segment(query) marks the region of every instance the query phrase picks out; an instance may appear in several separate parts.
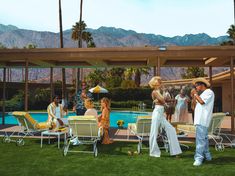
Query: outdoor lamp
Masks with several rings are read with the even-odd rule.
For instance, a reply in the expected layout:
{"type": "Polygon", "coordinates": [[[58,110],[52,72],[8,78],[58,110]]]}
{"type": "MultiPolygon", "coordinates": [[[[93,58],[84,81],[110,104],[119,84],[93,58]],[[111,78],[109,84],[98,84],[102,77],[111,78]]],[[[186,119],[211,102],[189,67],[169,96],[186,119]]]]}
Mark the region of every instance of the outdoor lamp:
{"type": "Polygon", "coordinates": [[[167,47],[165,46],[160,46],[159,45],[158,50],[163,51],[167,50],[167,47]]]}

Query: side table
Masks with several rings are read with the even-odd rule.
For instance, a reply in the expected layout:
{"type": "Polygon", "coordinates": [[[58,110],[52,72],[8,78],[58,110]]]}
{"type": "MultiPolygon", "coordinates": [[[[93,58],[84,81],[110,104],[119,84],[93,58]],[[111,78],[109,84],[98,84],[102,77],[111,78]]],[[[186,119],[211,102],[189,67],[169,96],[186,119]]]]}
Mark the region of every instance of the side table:
{"type": "Polygon", "coordinates": [[[41,147],[42,149],[43,141],[43,136],[48,136],[48,144],[50,144],[50,136],[57,136],[58,142],[58,150],[60,147],[60,139],[63,134],[64,136],[64,140],[66,143],[67,133],[66,131],[60,131],[62,132],[56,131],[52,131],[48,130],[41,133],[41,147]]]}

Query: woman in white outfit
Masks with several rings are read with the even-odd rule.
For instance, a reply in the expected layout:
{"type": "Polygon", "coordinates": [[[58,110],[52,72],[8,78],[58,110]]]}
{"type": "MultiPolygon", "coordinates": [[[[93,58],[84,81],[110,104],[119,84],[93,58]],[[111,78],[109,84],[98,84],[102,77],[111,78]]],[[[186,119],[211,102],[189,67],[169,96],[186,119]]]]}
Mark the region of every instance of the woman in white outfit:
{"type": "Polygon", "coordinates": [[[150,156],[155,157],[160,157],[161,152],[158,146],[157,142],[157,138],[160,128],[163,128],[166,132],[169,144],[170,155],[177,155],[181,153],[182,153],[177,137],[175,129],[166,119],[164,116],[164,107],[165,101],[161,93],[160,94],[161,81],[161,77],[157,76],[154,76],[149,82],[150,87],[154,89],[152,92],[152,97],[154,104],[155,102],[155,107],[153,112],[152,114],[152,118],[150,136],[149,142],[150,152],[150,156]]]}
{"type": "Polygon", "coordinates": [[[53,102],[49,104],[47,108],[48,116],[48,122],[50,127],[51,125],[51,128],[59,128],[59,127],[64,125],[63,121],[61,120],[63,117],[63,108],[61,104],[59,104],[59,98],[57,95],[53,97],[53,102]]]}
{"type": "Polygon", "coordinates": [[[188,96],[184,94],[186,93],[185,92],[182,88],[180,91],[180,92],[175,98],[176,103],[175,110],[174,118],[175,122],[180,122],[189,123],[192,121],[189,119],[188,112],[188,105],[189,101],[190,101],[188,96]]]}

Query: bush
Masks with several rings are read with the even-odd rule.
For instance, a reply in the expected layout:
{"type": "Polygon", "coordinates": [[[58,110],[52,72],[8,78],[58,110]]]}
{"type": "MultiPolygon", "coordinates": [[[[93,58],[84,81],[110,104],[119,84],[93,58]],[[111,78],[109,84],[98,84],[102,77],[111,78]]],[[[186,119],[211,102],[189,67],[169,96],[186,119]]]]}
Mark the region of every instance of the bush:
{"type": "Polygon", "coordinates": [[[114,89],[109,89],[110,94],[109,97],[110,97],[112,101],[130,101],[128,100],[138,101],[151,100],[151,91],[153,91],[149,88],[132,88],[128,89],[120,88],[112,88],[114,89]]]}
{"type": "Polygon", "coordinates": [[[127,101],[117,101],[119,102],[115,101],[111,101],[111,108],[127,108],[138,107],[140,103],[144,103],[146,104],[146,108],[151,108],[152,106],[152,100],[138,101],[131,100],[127,101]]]}

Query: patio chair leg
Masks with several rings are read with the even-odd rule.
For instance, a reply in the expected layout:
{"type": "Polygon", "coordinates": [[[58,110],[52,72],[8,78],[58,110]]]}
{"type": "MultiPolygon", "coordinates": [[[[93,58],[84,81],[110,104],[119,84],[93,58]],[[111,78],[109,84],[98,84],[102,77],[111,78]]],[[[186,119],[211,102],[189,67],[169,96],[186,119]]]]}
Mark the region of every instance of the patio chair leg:
{"type": "Polygon", "coordinates": [[[97,157],[98,153],[97,145],[97,141],[96,140],[93,144],[93,147],[94,157],[97,157]]]}
{"type": "Polygon", "coordinates": [[[68,152],[70,144],[70,139],[64,146],[63,152],[63,156],[66,156],[68,152]]]}
{"type": "Polygon", "coordinates": [[[137,147],[137,151],[139,155],[141,153],[142,145],[142,140],[141,141],[140,139],[137,147]]]}

